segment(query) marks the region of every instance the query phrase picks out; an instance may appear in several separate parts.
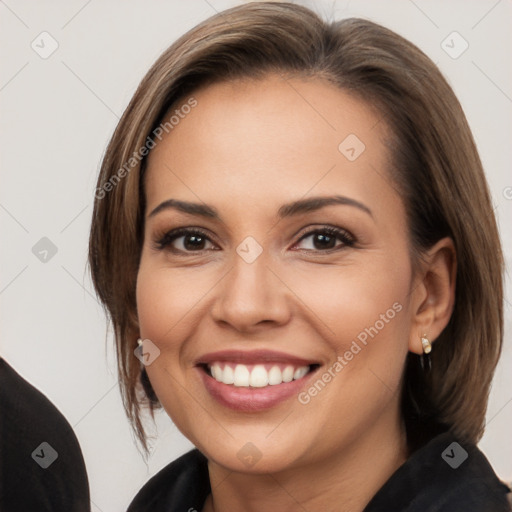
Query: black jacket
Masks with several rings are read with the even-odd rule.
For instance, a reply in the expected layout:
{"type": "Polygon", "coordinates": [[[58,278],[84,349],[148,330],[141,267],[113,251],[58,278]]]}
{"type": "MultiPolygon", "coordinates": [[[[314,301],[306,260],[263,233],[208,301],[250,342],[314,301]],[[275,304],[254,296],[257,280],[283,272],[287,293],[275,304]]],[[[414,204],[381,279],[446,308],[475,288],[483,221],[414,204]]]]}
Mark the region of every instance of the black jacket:
{"type": "Polygon", "coordinates": [[[80,446],[72,428],[66,419],[44,395],[20,376],[7,362],[0,358],[0,512],[90,512],[89,485],[85,466],[80,446]]]}
{"type": "MultiPolygon", "coordinates": [[[[363,512],[507,512],[511,510],[507,497],[510,488],[499,481],[486,458],[476,446],[458,443],[451,433],[444,433],[436,437],[417,451],[397,470],[377,493],[366,507],[363,512]]],[[[207,459],[197,450],[192,450],[171,463],[154,476],[138,493],[128,508],[128,512],[180,512],[195,511],[200,512],[211,489],[208,474],[207,459]]]]}

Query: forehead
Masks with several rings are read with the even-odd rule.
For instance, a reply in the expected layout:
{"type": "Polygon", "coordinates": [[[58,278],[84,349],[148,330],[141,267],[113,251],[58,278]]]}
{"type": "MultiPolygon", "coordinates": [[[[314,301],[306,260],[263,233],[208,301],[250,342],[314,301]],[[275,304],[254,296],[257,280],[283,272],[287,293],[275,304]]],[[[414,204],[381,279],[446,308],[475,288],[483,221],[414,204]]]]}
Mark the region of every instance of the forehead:
{"type": "Polygon", "coordinates": [[[384,201],[395,190],[389,186],[387,150],[382,142],[387,132],[378,111],[328,82],[317,79],[286,79],[280,76],[272,76],[264,79],[227,82],[211,85],[191,94],[198,104],[185,115],[182,111],[179,121],[152,151],[149,157],[146,179],[148,209],[171,196],[179,199],[212,202],[231,209],[238,199],[245,204],[259,205],[299,198],[310,192],[314,195],[336,191],[360,200],[373,194],[372,202],[384,201]]]}

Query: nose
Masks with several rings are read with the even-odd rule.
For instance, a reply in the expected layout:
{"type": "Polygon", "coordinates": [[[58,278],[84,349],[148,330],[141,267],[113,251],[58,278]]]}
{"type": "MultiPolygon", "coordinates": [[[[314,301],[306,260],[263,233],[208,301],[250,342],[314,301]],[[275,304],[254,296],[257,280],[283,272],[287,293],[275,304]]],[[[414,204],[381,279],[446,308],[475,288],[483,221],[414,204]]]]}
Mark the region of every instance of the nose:
{"type": "Polygon", "coordinates": [[[217,323],[228,325],[240,332],[258,331],[264,326],[283,326],[290,320],[290,306],[286,287],[280,279],[276,276],[276,272],[267,266],[268,262],[263,254],[255,261],[249,264],[241,258],[235,255],[234,266],[226,275],[217,288],[217,293],[211,309],[211,315],[217,323]]]}

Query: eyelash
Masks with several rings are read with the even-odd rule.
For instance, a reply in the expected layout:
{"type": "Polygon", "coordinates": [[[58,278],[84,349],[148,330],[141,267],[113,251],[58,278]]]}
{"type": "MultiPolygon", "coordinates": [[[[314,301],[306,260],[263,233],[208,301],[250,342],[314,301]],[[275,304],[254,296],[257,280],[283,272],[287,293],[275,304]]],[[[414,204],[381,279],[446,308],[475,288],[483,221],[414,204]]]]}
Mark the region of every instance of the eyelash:
{"type": "MultiPolygon", "coordinates": [[[[177,228],[156,237],[155,248],[161,251],[166,249],[178,255],[184,255],[197,253],[201,253],[206,250],[213,250],[211,249],[202,249],[195,251],[184,251],[180,249],[172,248],[171,244],[180,237],[185,236],[195,235],[205,239],[211,243],[213,243],[206,232],[198,228],[177,228]]],[[[321,228],[316,228],[306,232],[301,235],[297,243],[312,235],[322,234],[337,238],[343,243],[340,246],[323,250],[321,249],[295,249],[306,252],[329,253],[341,250],[347,247],[353,247],[356,241],[350,233],[342,229],[329,226],[325,226],[321,228]]]]}

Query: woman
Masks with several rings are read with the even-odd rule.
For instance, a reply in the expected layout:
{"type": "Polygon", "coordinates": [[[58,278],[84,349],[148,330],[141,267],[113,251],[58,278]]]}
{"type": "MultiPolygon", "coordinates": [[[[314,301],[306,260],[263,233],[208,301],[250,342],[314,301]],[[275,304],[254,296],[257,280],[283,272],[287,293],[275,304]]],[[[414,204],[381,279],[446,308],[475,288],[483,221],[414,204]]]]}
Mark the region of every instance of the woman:
{"type": "Polygon", "coordinates": [[[461,107],[438,69],[421,51],[391,31],[367,21],[354,19],[328,24],[303,7],[285,3],[253,3],[220,13],[190,31],[164,52],[140,84],[109,145],[99,178],[90,242],[90,262],[95,287],[109,313],[115,329],[120,379],[126,410],[144,447],[146,438],[141,418],[142,406],[163,407],[184,435],[198,447],[163,469],[137,495],[128,510],[278,511],[299,510],[403,511],[508,510],[506,489],[475,445],[482,434],[488,392],[502,341],[502,257],[494,216],[482,167],[461,107]]]}

